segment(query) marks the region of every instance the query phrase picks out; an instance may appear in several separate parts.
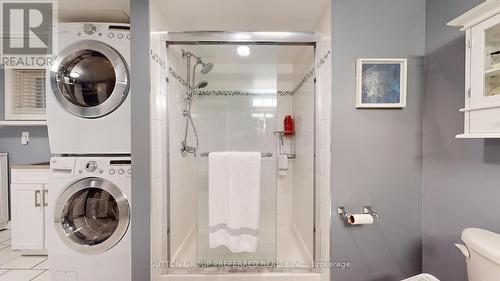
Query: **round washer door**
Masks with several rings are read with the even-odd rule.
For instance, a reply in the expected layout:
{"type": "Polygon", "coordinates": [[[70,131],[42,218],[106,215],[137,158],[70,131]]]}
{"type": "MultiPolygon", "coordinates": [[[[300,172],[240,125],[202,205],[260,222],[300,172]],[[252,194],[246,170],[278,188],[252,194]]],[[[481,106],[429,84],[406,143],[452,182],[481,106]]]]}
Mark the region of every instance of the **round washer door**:
{"type": "Polygon", "coordinates": [[[112,183],[106,180],[99,178],[87,178],[78,181],[69,186],[57,201],[55,211],[55,224],[56,230],[64,243],[70,248],[80,253],[89,254],[96,254],[104,252],[110,249],[120,242],[127,231],[130,220],[130,206],[128,200],[119,189],[112,183]]]}
{"type": "Polygon", "coordinates": [[[63,108],[72,114],[84,118],[99,118],[111,113],[119,107],[127,97],[129,90],[129,72],[127,64],[123,57],[114,49],[106,44],[95,41],[80,41],[68,47],[61,52],[51,67],[50,76],[52,91],[56,98],[63,108]]]}

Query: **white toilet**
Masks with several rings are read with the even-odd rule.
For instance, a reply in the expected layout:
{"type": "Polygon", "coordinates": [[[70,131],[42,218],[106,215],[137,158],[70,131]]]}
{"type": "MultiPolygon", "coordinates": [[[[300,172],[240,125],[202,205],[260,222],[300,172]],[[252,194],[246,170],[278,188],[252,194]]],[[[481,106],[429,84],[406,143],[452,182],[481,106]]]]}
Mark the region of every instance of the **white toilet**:
{"type": "Polygon", "coordinates": [[[401,280],[404,281],[440,281],[437,278],[429,274],[421,274],[417,276],[415,276],[407,279],[401,280]]]}
{"type": "Polygon", "coordinates": [[[467,228],[462,233],[462,239],[465,244],[466,245],[454,244],[459,248],[466,258],[468,281],[495,281],[500,280],[500,235],[486,230],[475,228],[467,228]]]}

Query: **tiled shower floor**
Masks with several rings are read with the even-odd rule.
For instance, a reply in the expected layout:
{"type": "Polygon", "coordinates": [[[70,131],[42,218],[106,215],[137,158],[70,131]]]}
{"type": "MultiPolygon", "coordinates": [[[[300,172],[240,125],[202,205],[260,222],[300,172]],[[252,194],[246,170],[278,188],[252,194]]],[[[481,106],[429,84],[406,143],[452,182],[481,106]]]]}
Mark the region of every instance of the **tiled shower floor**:
{"type": "Polygon", "coordinates": [[[22,256],[18,251],[14,251],[11,249],[10,236],[10,230],[0,231],[0,281],[50,281],[49,269],[47,256],[22,256]]]}

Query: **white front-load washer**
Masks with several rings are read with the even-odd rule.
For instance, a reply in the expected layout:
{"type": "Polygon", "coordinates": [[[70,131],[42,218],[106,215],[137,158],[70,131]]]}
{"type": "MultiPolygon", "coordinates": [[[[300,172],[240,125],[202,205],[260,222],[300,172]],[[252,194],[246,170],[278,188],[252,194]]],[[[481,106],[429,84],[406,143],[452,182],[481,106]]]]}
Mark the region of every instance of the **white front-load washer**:
{"type": "Polygon", "coordinates": [[[129,228],[131,215],[130,211],[131,197],[131,157],[53,157],[50,162],[49,199],[48,209],[50,221],[47,225],[48,243],[48,254],[50,258],[51,274],[51,281],[131,281],[131,237],[129,228]]]}
{"type": "Polygon", "coordinates": [[[49,141],[52,154],[131,154],[130,72],[130,29],[128,24],[94,23],[60,23],[58,27],[58,41],[57,56],[47,72],[47,86],[46,100],[49,141]]]}

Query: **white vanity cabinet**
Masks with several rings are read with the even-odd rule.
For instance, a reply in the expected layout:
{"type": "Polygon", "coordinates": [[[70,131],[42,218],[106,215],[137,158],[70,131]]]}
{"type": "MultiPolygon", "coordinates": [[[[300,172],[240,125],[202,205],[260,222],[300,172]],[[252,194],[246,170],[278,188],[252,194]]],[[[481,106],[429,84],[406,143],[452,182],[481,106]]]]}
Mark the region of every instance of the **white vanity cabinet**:
{"type": "Polygon", "coordinates": [[[459,27],[466,33],[466,48],[465,107],[459,110],[465,115],[464,134],[457,135],[457,138],[500,138],[500,0],[488,0],[465,14],[447,24],[449,25],[459,27]]]}
{"type": "Polygon", "coordinates": [[[49,166],[34,166],[28,165],[26,166],[11,166],[11,226],[12,230],[11,235],[11,241],[12,249],[17,250],[22,250],[24,254],[33,254],[37,255],[46,253],[46,230],[45,223],[49,221],[46,209],[48,205],[48,192],[49,166]]]}

